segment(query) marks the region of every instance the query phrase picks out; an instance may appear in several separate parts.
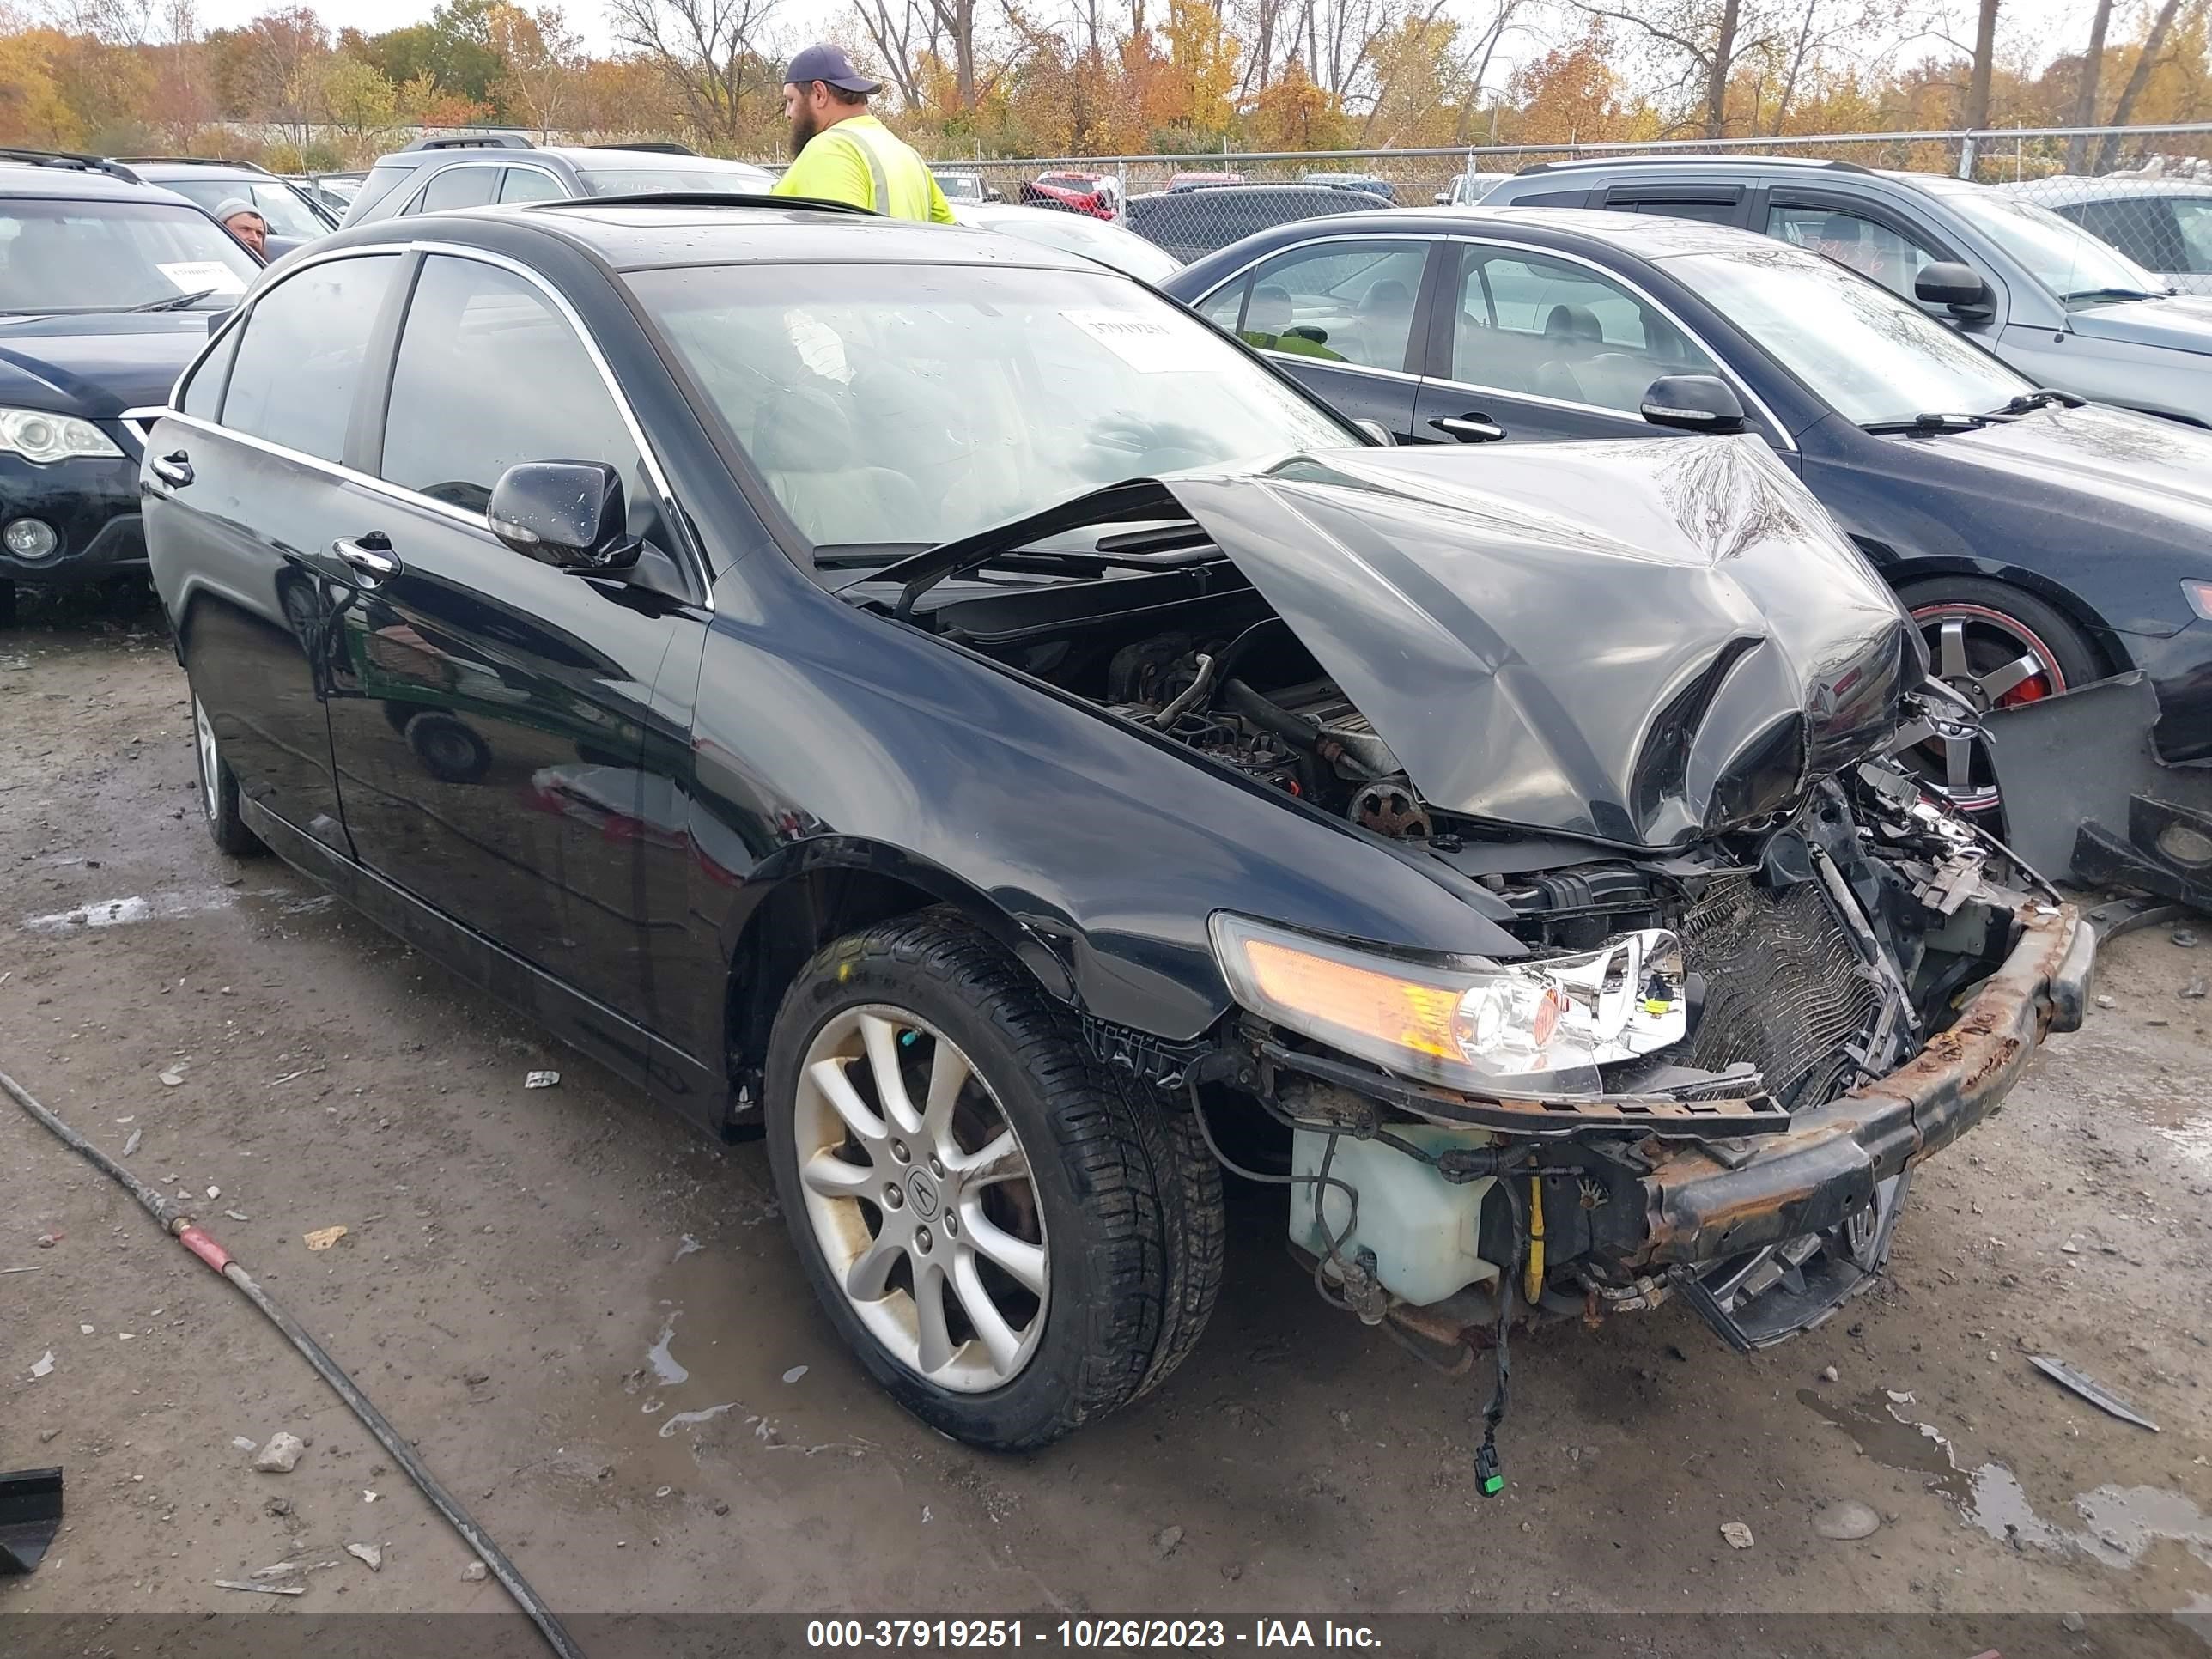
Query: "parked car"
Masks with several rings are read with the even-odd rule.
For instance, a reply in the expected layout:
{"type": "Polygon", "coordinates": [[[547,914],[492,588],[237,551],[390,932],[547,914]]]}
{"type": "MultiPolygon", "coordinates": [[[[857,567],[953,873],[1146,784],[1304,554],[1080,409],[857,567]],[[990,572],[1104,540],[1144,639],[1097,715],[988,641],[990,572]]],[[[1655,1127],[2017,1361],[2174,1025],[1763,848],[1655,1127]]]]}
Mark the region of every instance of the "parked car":
{"type": "Polygon", "coordinates": [[[1396,206],[1398,200],[1395,186],[1389,180],[1375,175],[1350,173],[1315,172],[1304,174],[1299,182],[1307,185],[1358,192],[1376,197],[1386,204],[1396,206]]]}
{"type": "Polygon", "coordinates": [[[1881,758],[1929,699],[1908,621],[1800,485],[1756,443],[1522,446],[1471,457],[1381,446],[1188,312],[1088,260],[987,234],[815,207],[544,204],[349,228],[274,270],[182,379],[144,476],[154,571],[186,673],[208,829],[226,852],[265,845],[714,1133],[760,1124],[800,1268],[865,1368],[925,1421],[978,1445],[1037,1446],[1158,1386],[1199,1340],[1223,1269],[1217,1120],[1300,1171],[1286,1224],[1332,1299],[1419,1334],[1648,1307],[1666,1281],[1744,1347],[1810,1323],[1878,1269],[1911,1169],[1994,1109],[2050,1031],[2078,1024],[2092,935],[1881,758]],[[383,641],[381,675],[436,690],[392,707],[360,678],[383,641]]]}
{"type": "Polygon", "coordinates": [[[1998,186],[2006,193],[2048,209],[2106,242],[2172,289],[2191,294],[2212,294],[2212,179],[2154,179],[2108,176],[2094,178],[2058,177],[1998,186]]]}
{"type": "Polygon", "coordinates": [[[287,180],[298,187],[327,214],[341,222],[368,175],[366,171],[284,175],[287,180]]]}
{"type": "Polygon", "coordinates": [[[1569,206],[1683,217],[1741,227],[1824,252],[1869,276],[1983,344],[2038,384],[2202,426],[2212,424],[2212,299],[2167,295],[2164,283],[2106,243],[2046,209],[1983,185],[1936,175],[1872,171],[1852,163],[1745,157],[1709,160],[1660,158],[1546,164],[1526,170],[1486,197],[1484,206],[1569,206]]]}
{"type": "MultiPolygon", "coordinates": [[[[2134,668],[2152,677],[2163,708],[2155,735],[2167,760],[2212,757],[2212,434],[2046,392],[1968,338],[1832,261],[1729,228],[1627,214],[1486,208],[1303,223],[1269,233],[1180,271],[1160,285],[1223,328],[1237,331],[1347,416],[1377,422],[1408,443],[1613,439],[1719,431],[1751,431],[1799,476],[1911,610],[1940,676],[1982,708],[2025,702],[2134,668]]],[[[1930,784],[1970,813],[2000,805],[1988,754],[1956,727],[1917,754],[1930,784]]]]}
{"type": "Polygon", "coordinates": [[[1223,171],[1186,171],[1176,172],[1170,176],[1165,187],[1170,191],[1245,184],[1246,180],[1243,173],[1223,171]]]}
{"type": "Polygon", "coordinates": [[[196,205],[96,157],[0,150],[0,623],[13,623],[18,584],[54,588],[82,584],[144,566],[137,479],[143,435],[125,412],[165,401],[179,372],[206,343],[210,312],[235,303],[260,268],[252,255],[196,205]]]}
{"type": "Polygon", "coordinates": [[[1132,197],[1122,219],[1125,226],[1185,261],[1198,258],[1272,226],[1347,211],[1347,191],[1308,184],[1215,187],[1132,197]]]}
{"type": "Polygon", "coordinates": [[[262,216],[268,229],[266,255],[270,261],[335,229],[340,216],[327,212],[298,186],[252,163],[205,157],[115,157],[141,179],[185,196],[211,215],[228,198],[247,200],[262,216]]]}
{"type": "Polygon", "coordinates": [[[657,192],[765,195],[775,181],[769,171],[750,164],[700,155],[683,144],[637,143],[621,146],[541,147],[520,133],[483,131],[419,139],[398,152],[380,157],[354,198],[343,222],[349,227],[388,218],[476,205],[657,192]]]}
{"type": "Polygon", "coordinates": [[[1092,259],[1155,286],[1179,270],[1181,262],[1164,250],[1121,227],[1082,215],[1005,204],[955,204],[952,210],[957,220],[965,226],[1001,233],[1092,259]]]}
{"type": "Polygon", "coordinates": [[[1020,204],[1053,210],[1068,211],[1110,221],[1119,216],[1120,193],[1117,181],[1109,175],[1083,173],[1057,172],[1040,174],[1036,179],[1022,183],[1018,193],[1020,204]]]}
{"type": "Polygon", "coordinates": [[[1495,187],[1514,175],[1504,173],[1465,172],[1456,176],[1433,197],[1435,204],[1454,206],[1474,205],[1482,203],[1495,187]]]}
{"type": "Polygon", "coordinates": [[[933,170],[941,191],[950,204],[978,204],[998,200],[998,193],[988,189],[981,175],[976,172],[963,169],[939,168],[933,170]]]}

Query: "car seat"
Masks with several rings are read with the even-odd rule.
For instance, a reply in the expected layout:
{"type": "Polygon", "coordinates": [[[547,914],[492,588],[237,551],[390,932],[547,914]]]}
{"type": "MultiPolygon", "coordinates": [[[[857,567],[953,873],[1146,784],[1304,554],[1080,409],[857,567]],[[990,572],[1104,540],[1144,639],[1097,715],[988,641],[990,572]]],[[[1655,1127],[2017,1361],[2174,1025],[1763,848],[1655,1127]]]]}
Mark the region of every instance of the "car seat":
{"type": "Polygon", "coordinates": [[[1593,348],[1602,343],[1602,330],[1595,313],[1586,307],[1558,302],[1547,312],[1543,331],[1548,354],[1534,371],[1533,389],[1538,395],[1577,402],[1588,402],[1576,368],[1594,355],[1593,348]]]}
{"type": "Polygon", "coordinates": [[[817,545],[934,540],[933,526],[926,520],[921,495],[910,478],[888,468],[858,464],[848,412],[824,392],[800,387],[762,410],[751,454],[776,498],[809,540],[817,545]]]}

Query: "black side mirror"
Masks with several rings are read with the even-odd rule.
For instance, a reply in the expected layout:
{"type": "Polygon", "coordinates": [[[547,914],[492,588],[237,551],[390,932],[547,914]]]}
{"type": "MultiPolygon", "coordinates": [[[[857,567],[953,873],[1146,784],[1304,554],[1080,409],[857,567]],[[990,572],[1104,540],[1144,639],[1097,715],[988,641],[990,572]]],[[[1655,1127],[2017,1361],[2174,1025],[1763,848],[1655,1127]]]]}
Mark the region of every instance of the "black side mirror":
{"type": "Polygon", "coordinates": [[[1968,266],[1956,262],[1936,262],[1921,269],[1915,280],[1915,297],[1924,304],[1946,306],[1959,315],[1988,315],[1990,311],[1990,290],[1983,278],[1968,266]]]}
{"type": "Polygon", "coordinates": [[[1730,386],[1715,375],[1686,374],[1662,377],[1650,384],[1641,400],[1639,411],[1645,421],[1656,426],[1701,433],[1735,433],[1743,430],[1746,422],[1745,411],[1730,386]]]}
{"type": "Polygon", "coordinates": [[[218,332],[237,309],[234,305],[210,312],[207,315],[206,331],[210,338],[218,332]]]}
{"type": "Polygon", "coordinates": [[[496,480],[487,513],[492,532],[510,549],[555,568],[586,574],[623,571],[637,563],[642,545],[629,534],[623,487],[618,470],[605,463],[544,461],[512,465],[496,480]]]}

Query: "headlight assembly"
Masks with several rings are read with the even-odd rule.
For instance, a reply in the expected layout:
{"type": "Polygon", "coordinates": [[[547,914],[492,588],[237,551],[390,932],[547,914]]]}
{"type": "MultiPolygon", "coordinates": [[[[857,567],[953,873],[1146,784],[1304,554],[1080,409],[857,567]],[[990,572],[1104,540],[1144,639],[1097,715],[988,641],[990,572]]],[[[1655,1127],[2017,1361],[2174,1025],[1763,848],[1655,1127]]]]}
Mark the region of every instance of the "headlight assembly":
{"type": "Polygon", "coordinates": [[[123,451],[94,424],[78,417],[41,411],[0,407],[0,453],[13,453],[34,463],[47,464],[73,458],[122,458],[123,451]]]}
{"type": "Polygon", "coordinates": [[[1687,1031],[1682,951],[1674,933],[1656,929],[1620,934],[1597,950],[1512,963],[1467,960],[1442,968],[1218,912],[1209,923],[1215,952],[1237,1004],[1252,1012],[1396,1073],[1449,1087],[1484,1093],[1551,1094],[1592,1092],[1602,1087],[1596,1067],[1655,1052],[1682,1039],[1687,1031]]]}

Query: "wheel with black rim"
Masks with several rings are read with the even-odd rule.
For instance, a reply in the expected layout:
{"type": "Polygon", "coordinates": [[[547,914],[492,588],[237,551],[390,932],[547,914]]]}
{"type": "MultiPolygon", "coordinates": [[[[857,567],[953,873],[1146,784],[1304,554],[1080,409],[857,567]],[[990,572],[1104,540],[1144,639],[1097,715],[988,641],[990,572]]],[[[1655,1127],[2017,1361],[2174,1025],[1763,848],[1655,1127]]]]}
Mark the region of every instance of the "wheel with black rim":
{"type": "Polygon", "coordinates": [[[222,757],[213,721],[198,692],[190,696],[199,788],[198,797],[203,821],[214,844],[222,853],[236,857],[259,852],[263,845],[240,817],[238,781],[222,757]]]}
{"type": "Polygon", "coordinates": [[[771,1035],[764,1097],[767,1149],[787,1224],[805,1271],[831,1322],[871,1375],[908,1410],[949,1436],[994,1450],[1034,1449],[1130,1401],[1163,1380],[1195,1342],[1219,1286],[1223,1224],[1218,1174],[1185,1110],[1130,1087],[1086,1054],[1073,1016],[988,937],[947,913],[927,911],[841,939],[810,962],[789,989],[771,1035]]]}
{"type": "MultiPolygon", "coordinates": [[[[1947,577],[1907,586],[1899,594],[1923,634],[1935,675],[1983,714],[2057,696],[2099,677],[2096,654],[2080,629],[2046,601],[2007,584],[1978,579],[1947,577]]],[[[2001,805],[1998,786],[1984,744],[1970,737],[1931,735],[1905,753],[1929,787],[1961,811],[1994,816],[2001,805]]]]}

